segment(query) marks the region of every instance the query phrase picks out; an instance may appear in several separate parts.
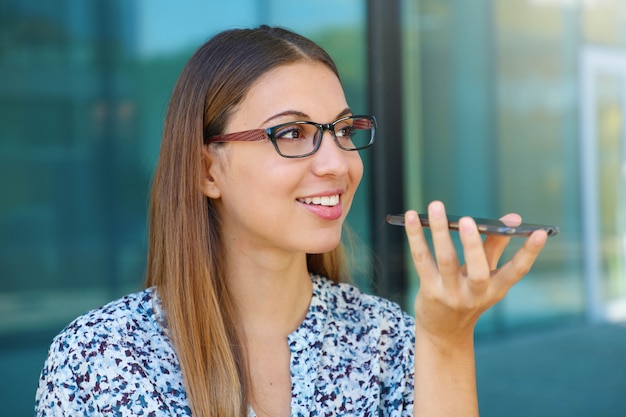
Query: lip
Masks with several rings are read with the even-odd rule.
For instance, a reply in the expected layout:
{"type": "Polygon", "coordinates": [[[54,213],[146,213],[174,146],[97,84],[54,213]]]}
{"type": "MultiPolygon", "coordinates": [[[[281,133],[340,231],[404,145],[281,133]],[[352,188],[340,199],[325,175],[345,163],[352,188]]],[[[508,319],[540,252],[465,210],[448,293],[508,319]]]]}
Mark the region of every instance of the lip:
{"type": "Polygon", "coordinates": [[[341,218],[343,214],[342,196],[345,190],[327,190],[327,191],[310,194],[309,195],[297,198],[296,201],[307,211],[324,220],[337,220],[341,218]],[[326,206],[319,204],[308,204],[303,201],[305,199],[328,197],[334,196],[339,195],[339,199],[338,203],[332,206],[326,206]]]}

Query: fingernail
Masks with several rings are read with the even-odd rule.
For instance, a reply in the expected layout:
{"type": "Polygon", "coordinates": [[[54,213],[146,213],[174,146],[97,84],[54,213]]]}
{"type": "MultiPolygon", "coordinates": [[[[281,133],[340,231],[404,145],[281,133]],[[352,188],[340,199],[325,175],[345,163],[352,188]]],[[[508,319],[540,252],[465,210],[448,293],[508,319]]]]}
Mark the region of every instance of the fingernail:
{"type": "Polygon", "coordinates": [[[444,207],[442,203],[438,201],[437,201],[430,203],[429,211],[429,215],[433,217],[439,218],[444,216],[445,211],[444,207]]]}
{"type": "Polygon", "coordinates": [[[467,234],[469,234],[474,233],[475,229],[475,222],[470,218],[461,218],[459,222],[459,227],[461,232],[467,234]]]}

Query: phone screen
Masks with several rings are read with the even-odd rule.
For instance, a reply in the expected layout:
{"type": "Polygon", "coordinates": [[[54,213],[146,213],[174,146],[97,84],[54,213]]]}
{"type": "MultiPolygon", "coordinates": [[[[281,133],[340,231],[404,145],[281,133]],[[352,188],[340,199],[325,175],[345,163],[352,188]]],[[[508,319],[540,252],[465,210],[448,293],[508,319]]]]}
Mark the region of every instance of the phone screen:
{"type": "MultiPolygon", "coordinates": [[[[558,226],[524,223],[517,226],[508,226],[502,222],[496,219],[474,218],[476,224],[479,232],[483,234],[494,234],[512,236],[529,236],[533,231],[541,229],[545,230],[549,236],[554,236],[558,234],[559,230],[558,226]]],[[[393,225],[404,226],[404,214],[399,214],[393,215],[389,214],[386,219],[388,223],[393,225]]],[[[460,216],[448,215],[448,223],[450,230],[458,230],[460,216]]],[[[427,214],[419,214],[420,222],[424,228],[430,226],[427,214]]]]}

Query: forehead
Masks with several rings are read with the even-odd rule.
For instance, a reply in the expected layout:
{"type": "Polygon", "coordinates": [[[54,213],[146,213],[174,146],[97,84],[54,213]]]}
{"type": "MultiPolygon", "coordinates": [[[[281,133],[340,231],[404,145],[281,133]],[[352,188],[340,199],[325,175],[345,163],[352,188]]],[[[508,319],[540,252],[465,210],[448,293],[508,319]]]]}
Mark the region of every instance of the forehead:
{"type": "Polygon", "coordinates": [[[269,71],[259,78],[251,87],[242,101],[231,115],[229,125],[236,124],[241,128],[257,128],[270,119],[281,113],[289,112],[300,113],[308,116],[312,121],[327,122],[333,121],[337,114],[346,108],[347,104],[343,89],[337,75],[328,67],[322,63],[310,61],[300,61],[295,63],[279,66],[269,71]]]}

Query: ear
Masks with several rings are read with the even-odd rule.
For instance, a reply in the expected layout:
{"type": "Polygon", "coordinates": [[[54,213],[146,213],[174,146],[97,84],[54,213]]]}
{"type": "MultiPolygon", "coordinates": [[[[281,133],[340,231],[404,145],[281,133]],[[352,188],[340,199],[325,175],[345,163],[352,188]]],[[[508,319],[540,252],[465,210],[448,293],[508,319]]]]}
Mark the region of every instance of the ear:
{"type": "Polygon", "coordinates": [[[217,155],[215,151],[209,148],[209,144],[202,147],[202,157],[200,177],[200,191],[206,196],[212,199],[217,199],[221,197],[221,193],[219,181],[219,174],[221,163],[219,155],[217,155]]]}

